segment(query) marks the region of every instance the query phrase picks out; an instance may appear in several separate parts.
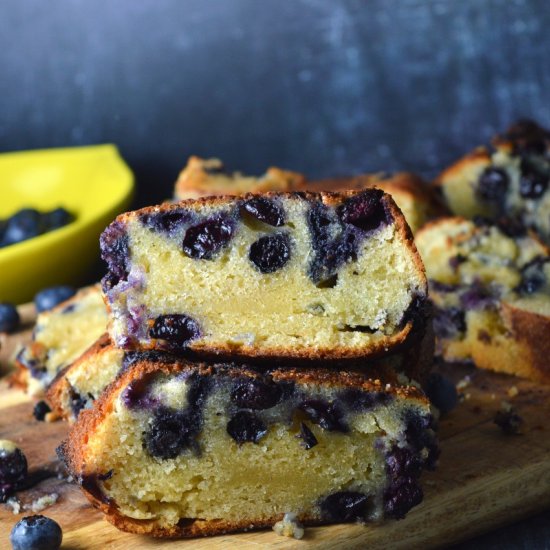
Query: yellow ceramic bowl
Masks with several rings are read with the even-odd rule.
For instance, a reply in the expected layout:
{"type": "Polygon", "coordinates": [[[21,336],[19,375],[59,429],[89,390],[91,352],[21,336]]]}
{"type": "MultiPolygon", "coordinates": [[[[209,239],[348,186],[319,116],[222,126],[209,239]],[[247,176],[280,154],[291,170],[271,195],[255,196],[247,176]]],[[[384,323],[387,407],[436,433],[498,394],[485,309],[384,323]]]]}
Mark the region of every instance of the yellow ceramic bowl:
{"type": "Polygon", "coordinates": [[[101,232],[114,217],[129,206],[133,191],[133,175],[113,144],[93,146],[44,150],[0,154],[0,220],[12,215],[21,208],[31,207],[43,212],[62,206],[75,216],[75,220],[66,226],[17,244],[0,249],[0,301],[22,302],[31,300],[37,291],[46,287],[59,284],[80,285],[98,258],[99,252],[98,238],[101,232]]]}

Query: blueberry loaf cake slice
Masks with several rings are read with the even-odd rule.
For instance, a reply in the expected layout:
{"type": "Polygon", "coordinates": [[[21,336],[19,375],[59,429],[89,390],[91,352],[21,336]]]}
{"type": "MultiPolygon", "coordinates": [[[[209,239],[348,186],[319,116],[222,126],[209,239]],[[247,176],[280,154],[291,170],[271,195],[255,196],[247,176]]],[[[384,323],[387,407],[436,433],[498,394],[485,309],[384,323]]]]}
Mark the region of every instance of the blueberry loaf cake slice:
{"type": "Polygon", "coordinates": [[[412,173],[401,172],[393,175],[377,174],[367,174],[348,177],[326,179],[307,183],[308,190],[317,191],[324,190],[328,191],[359,190],[370,188],[378,188],[391,195],[402,212],[413,233],[417,232],[419,228],[431,219],[447,214],[448,211],[432,187],[426,182],[412,173]]]}
{"type": "Polygon", "coordinates": [[[60,371],[69,365],[106,331],[108,319],[107,312],[99,284],[81,290],[71,298],[60,304],[51,310],[39,314],[33,332],[32,341],[18,352],[14,363],[18,367],[15,377],[16,381],[26,387],[28,392],[33,395],[42,395],[49,384],[60,371]]]}
{"type": "Polygon", "coordinates": [[[436,336],[436,353],[448,361],[472,361],[480,368],[522,376],[543,382],[550,382],[550,337],[550,257],[547,247],[531,234],[512,238],[495,225],[475,223],[461,218],[446,218],[427,225],[417,235],[416,242],[425,263],[430,285],[430,296],[434,304],[434,328],[436,336]]]}
{"type": "Polygon", "coordinates": [[[242,195],[248,193],[261,193],[269,191],[276,191],[280,192],[302,190],[304,189],[305,177],[298,173],[284,170],[274,167],[270,167],[263,176],[259,177],[244,175],[240,172],[228,173],[221,160],[215,158],[203,159],[192,155],[188,161],[187,165],[181,172],[175,185],[174,196],[175,200],[194,199],[207,196],[220,195],[242,195]]]}
{"type": "Polygon", "coordinates": [[[542,128],[532,121],[520,121],[511,127],[505,134],[494,139],[492,149],[480,147],[444,171],[436,181],[444,200],[454,214],[470,218],[477,216],[487,217],[503,225],[535,230],[546,243],[550,243],[550,132],[542,128]]]}
{"type": "Polygon", "coordinates": [[[206,535],[269,526],[291,513],[306,524],[377,520],[402,517],[423,499],[419,479],[422,469],[433,467],[438,454],[428,401],[418,388],[382,384],[355,373],[310,369],[285,369],[262,372],[229,364],[208,365],[178,361],[164,361],[139,360],[104,393],[93,409],[83,411],[58,452],[90,501],[104,512],[108,520],[124,531],[165,537],[206,535]]]}
{"type": "Polygon", "coordinates": [[[382,353],[421,333],[425,323],[426,282],[424,269],[406,222],[390,196],[377,189],[358,192],[272,194],[209,198],[147,208],[119,216],[101,236],[102,255],[109,268],[102,284],[111,313],[110,333],[116,345],[128,349],[159,349],[181,353],[220,354],[245,357],[291,357],[301,359],[355,359],[382,353]]]}

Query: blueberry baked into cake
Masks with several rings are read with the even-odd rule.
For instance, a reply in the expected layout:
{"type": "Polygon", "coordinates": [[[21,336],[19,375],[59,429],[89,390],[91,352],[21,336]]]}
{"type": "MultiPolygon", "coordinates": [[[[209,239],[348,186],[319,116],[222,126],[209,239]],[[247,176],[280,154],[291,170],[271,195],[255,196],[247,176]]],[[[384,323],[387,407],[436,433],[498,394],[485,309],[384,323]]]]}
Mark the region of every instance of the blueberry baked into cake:
{"type": "Polygon", "coordinates": [[[205,535],[270,526],[290,512],[305,524],[359,521],[363,522],[402,517],[423,499],[419,479],[423,469],[434,467],[438,452],[428,401],[418,388],[383,384],[358,374],[319,369],[286,369],[263,371],[227,364],[208,365],[168,359],[160,353],[138,360],[104,393],[93,409],[82,412],[59,453],[91,502],[105,513],[108,520],[124,531],[165,537],[205,535]]]}
{"type": "Polygon", "coordinates": [[[390,196],[377,189],[339,193],[290,193],[210,198],[152,207],[120,215],[101,236],[102,256],[109,268],[102,282],[111,316],[109,333],[117,346],[127,349],[153,349],[209,355],[220,354],[256,358],[279,357],[314,360],[358,359],[382,353],[421,333],[425,325],[426,277],[406,222],[390,196]]]}
{"type": "Polygon", "coordinates": [[[535,230],[546,243],[550,243],[550,132],[542,128],[532,121],[520,121],[511,127],[504,135],[496,137],[493,141],[493,148],[480,147],[444,171],[436,181],[444,200],[454,214],[470,218],[476,215],[486,217],[503,225],[535,230]]]}
{"type": "Polygon", "coordinates": [[[428,224],[417,234],[416,242],[425,264],[430,286],[430,297],[434,304],[434,329],[436,336],[436,353],[448,361],[472,361],[481,368],[518,375],[542,382],[550,382],[550,289],[550,256],[547,248],[535,237],[529,234],[512,237],[497,226],[480,221],[476,223],[460,218],[446,218],[428,224]]]}
{"type": "Polygon", "coordinates": [[[431,219],[448,214],[448,211],[432,187],[426,182],[412,173],[401,172],[390,176],[383,174],[369,174],[347,177],[326,179],[307,183],[308,190],[315,191],[324,190],[328,191],[359,190],[371,188],[378,188],[391,195],[397,205],[401,210],[412,232],[416,233],[421,226],[431,219]]]}
{"type": "Polygon", "coordinates": [[[81,290],[71,298],[48,311],[39,314],[33,333],[32,341],[18,352],[15,362],[18,369],[15,375],[16,381],[25,386],[31,395],[42,395],[48,385],[58,373],[74,361],[105,332],[108,320],[107,312],[99,284],[81,290]]]}
{"type": "Polygon", "coordinates": [[[221,160],[215,158],[203,159],[193,156],[188,159],[187,165],[179,175],[175,185],[174,196],[176,201],[215,195],[242,195],[248,193],[261,193],[269,191],[276,191],[280,192],[302,190],[304,189],[305,177],[298,173],[284,170],[274,167],[270,167],[263,176],[259,177],[248,176],[238,172],[231,173],[227,172],[221,160]]]}

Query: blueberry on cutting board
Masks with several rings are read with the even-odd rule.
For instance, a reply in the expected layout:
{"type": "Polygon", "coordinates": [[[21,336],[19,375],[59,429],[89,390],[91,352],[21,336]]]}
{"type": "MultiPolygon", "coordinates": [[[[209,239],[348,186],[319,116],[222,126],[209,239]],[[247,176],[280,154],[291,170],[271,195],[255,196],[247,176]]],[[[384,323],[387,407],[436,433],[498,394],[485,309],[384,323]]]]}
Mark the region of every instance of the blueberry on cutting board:
{"type": "Polygon", "coordinates": [[[10,333],[15,331],[18,327],[20,322],[20,318],[16,308],[13,304],[6,302],[0,302],[0,332],[6,332],[10,333]]]}
{"type": "Polygon", "coordinates": [[[59,525],[53,520],[41,515],[23,517],[13,528],[10,535],[10,539],[13,550],[59,550],[62,540],[62,531],[59,525]]]}

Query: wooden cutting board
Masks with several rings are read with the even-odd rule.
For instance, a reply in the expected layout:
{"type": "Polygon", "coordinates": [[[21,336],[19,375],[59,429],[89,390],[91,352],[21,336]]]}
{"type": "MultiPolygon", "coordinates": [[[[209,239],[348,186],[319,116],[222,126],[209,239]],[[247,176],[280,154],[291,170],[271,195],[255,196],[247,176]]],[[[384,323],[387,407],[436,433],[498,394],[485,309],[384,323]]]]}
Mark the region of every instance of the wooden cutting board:
{"type": "MultiPolygon", "coordinates": [[[[33,401],[18,389],[10,388],[5,380],[0,382],[0,438],[8,438],[18,443],[28,458],[31,475],[38,483],[17,495],[24,506],[45,495],[58,495],[57,502],[41,512],[58,521],[64,532],[64,548],[76,549],[205,548],[296,548],[307,547],[339,549],[364,548],[428,548],[460,541],[550,507],[550,389],[508,376],[474,371],[470,368],[445,366],[441,369],[458,381],[470,374],[472,382],[462,390],[464,397],[458,407],[440,422],[441,457],[438,471],[424,475],[425,500],[421,505],[411,511],[406,519],[373,526],[339,525],[306,529],[306,537],[300,541],[280,537],[268,530],[199,539],[172,541],[157,540],[121,532],[102,519],[102,515],[92,508],[76,486],[57,476],[60,466],[56,461],[55,449],[66,433],[67,427],[63,422],[47,423],[35,421],[32,415],[33,401]],[[522,435],[504,435],[492,421],[503,400],[510,402],[525,421],[522,435]],[[513,386],[519,392],[515,397],[508,394],[513,386]]],[[[6,547],[12,525],[23,515],[33,514],[27,510],[16,516],[7,505],[0,505],[0,547],[6,547]]],[[[4,369],[14,347],[29,338],[30,330],[1,339],[0,364],[4,369]]],[[[33,309],[26,307],[23,311],[25,321],[32,323],[33,309]]]]}

